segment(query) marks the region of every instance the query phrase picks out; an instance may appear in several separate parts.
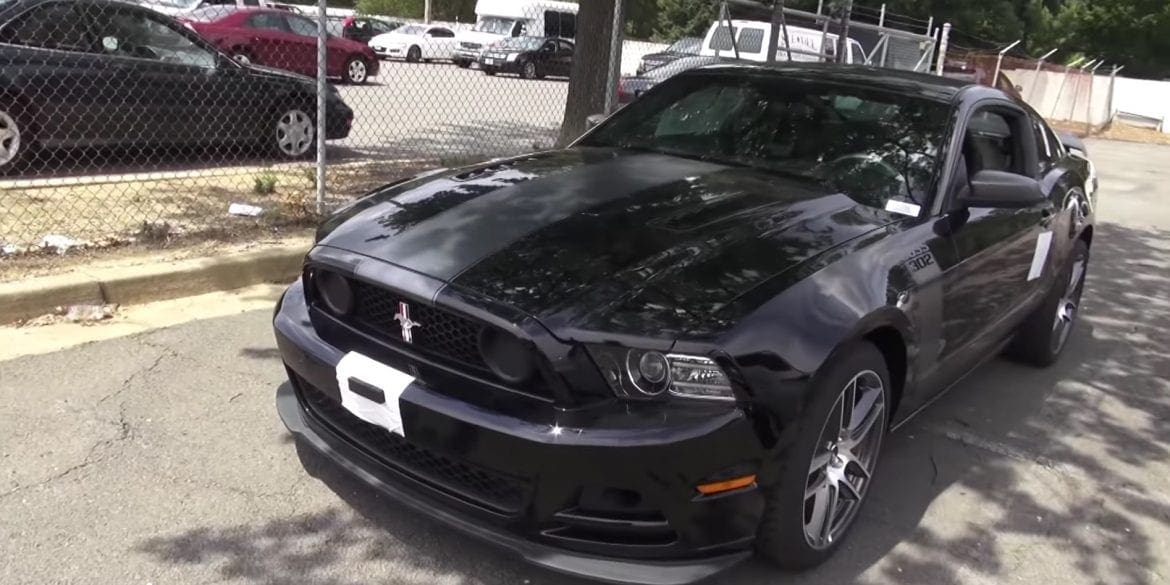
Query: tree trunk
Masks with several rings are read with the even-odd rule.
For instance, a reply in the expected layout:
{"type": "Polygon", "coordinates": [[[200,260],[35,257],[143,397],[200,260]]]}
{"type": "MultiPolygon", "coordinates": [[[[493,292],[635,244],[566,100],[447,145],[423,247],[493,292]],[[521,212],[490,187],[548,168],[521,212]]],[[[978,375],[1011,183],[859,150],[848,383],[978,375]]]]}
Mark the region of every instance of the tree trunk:
{"type": "Polygon", "coordinates": [[[558,143],[562,146],[579,137],[586,130],[586,116],[604,112],[606,86],[610,57],[610,48],[615,0],[588,0],[580,3],[577,18],[576,45],[567,94],[565,112],[558,143]]]}

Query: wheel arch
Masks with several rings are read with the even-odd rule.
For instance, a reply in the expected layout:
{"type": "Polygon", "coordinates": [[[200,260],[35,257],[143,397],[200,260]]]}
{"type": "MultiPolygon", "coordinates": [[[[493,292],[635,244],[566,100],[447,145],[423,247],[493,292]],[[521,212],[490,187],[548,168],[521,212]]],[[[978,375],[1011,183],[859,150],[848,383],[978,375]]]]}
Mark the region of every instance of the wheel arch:
{"type": "Polygon", "coordinates": [[[11,103],[19,107],[19,114],[15,113],[18,123],[27,125],[27,129],[22,129],[22,133],[30,137],[29,144],[35,141],[39,128],[36,122],[40,118],[38,109],[35,101],[28,98],[23,93],[11,87],[0,87],[0,106],[4,103],[11,103]]]}

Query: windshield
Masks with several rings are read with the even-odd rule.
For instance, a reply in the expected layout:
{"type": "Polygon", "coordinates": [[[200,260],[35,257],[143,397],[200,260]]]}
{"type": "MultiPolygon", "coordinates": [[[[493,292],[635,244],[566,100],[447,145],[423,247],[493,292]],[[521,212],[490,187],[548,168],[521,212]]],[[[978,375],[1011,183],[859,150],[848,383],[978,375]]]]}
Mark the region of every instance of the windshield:
{"type": "Polygon", "coordinates": [[[201,22],[210,22],[219,20],[238,11],[239,8],[232,6],[207,6],[198,9],[188,15],[187,19],[192,21],[201,22]]]}
{"type": "Polygon", "coordinates": [[[490,16],[482,16],[474,29],[477,31],[502,35],[511,36],[516,21],[513,19],[490,16]]]}
{"type": "Polygon", "coordinates": [[[788,78],[751,78],[722,72],[685,75],[666,82],[657,90],[621,109],[581,144],[643,150],[755,168],[813,180],[841,192],[866,205],[883,209],[890,199],[922,204],[935,178],[939,145],[947,128],[948,104],[869,88],[835,85],[788,78]]]}
{"type": "Polygon", "coordinates": [[[701,47],[702,39],[694,37],[687,37],[680,39],[668,47],[667,51],[670,52],[695,54],[699,54],[701,47]]]}
{"type": "Polygon", "coordinates": [[[499,42],[497,46],[508,49],[526,51],[539,49],[542,45],[545,39],[536,37],[510,37],[499,42]]]}
{"type": "Polygon", "coordinates": [[[411,25],[403,26],[395,30],[394,32],[401,34],[413,36],[419,36],[425,33],[427,29],[425,26],[411,25]]]}

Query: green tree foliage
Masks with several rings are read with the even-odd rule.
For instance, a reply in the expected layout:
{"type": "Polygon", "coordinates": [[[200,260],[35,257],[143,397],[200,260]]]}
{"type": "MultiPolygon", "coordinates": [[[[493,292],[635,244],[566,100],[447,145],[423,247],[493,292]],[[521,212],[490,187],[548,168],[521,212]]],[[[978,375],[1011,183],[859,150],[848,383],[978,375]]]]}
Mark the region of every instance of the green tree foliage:
{"type": "MultiPolygon", "coordinates": [[[[424,0],[357,0],[356,5],[357,11],[364,14],[378,15],[407,18],[422,18],[424,14],[424,0]]],[[[476,17],[475,12],[475,0],[432,0],[432,19],[444,21],[474,22],[476,17]]]]}
{"type": "Polygon", "coordinates": [[[718,13],[718,3],[710,0],[658,0],[656,19],[653,29],[655,38],[665,41],[672,41],[685,36],[702,36],[710,26],[718,13]]]}

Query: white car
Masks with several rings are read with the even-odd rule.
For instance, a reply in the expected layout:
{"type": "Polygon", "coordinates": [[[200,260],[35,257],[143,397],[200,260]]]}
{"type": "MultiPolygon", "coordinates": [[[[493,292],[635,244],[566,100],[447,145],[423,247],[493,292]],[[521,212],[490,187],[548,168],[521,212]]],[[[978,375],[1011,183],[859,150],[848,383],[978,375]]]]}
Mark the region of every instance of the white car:
{"type": "Polygon", "coordinates": [[[402,58],[409,62],[427,61],[435,59],[450,59],[456,42],[454,33],[451,29],[441,26],[413,24],[403,26],[391,32],[376,36],[370,40],[369,45],[381,59],[402,58]]]}

